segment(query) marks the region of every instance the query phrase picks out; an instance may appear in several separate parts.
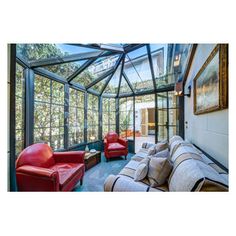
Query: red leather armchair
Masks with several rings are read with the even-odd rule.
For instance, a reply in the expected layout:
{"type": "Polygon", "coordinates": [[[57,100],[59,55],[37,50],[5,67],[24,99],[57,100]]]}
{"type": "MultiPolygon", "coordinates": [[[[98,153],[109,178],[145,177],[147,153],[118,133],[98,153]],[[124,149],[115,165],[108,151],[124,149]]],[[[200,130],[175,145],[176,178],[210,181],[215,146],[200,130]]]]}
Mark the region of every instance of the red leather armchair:
{"type": "Polygon", "coordinates": [[[110,132],[105,136],[104,141],[104,153],[107,160],[114,157],[122,156],[124,155],[126,160],[126,158],[128,153],[128,141],[119,137],[117,133],[114,132],[110,132]]]}
{"type": "Polygon", "coordinates": [[[37,143],[39,144],[34,144],[28,147],[22,151],[16,161],[16,172],[17,186],[19,191],[71,191],[79,181],[82,186],[82,182],[85,170],[84,161],[85,151],[63,152],[53,152],[51,148],[47,144],[37,143]]]}

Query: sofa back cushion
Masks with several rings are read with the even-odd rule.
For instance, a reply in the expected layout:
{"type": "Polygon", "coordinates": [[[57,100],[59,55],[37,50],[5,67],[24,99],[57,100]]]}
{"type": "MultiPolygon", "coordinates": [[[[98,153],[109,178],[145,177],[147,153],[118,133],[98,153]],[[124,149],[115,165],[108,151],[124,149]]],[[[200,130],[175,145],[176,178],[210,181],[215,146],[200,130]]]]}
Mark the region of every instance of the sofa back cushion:
{"type": "Polygon", "coordinates": [[[117,142],[119,137],[117,133],[115,132],[109,132],[106,136],[107,141],[108,143],[112,143],[117,142]]]}
{"type": "Polygon", "coordinates": [[[166,141],[162,141],[164,142],[159,142],[155,145],[150,147],[148,150],[147,154],[151,156],[155,154],[164,150],[169,147],[168,142],[166,141]]]}
{"type": "Polygon", "coordinates": [[[204,163],[200,155],[188,153],[180,155],[176,160],[175,158],[174,166],[169,178],[169,191],[224,191],[228,191],[228,184],[227,180],[222,177],[218,172],[208,165],[204,163]]]}
{"type": "Polygon", "coordinates": [[[152,157],[149,162],[148,177],[151,187],[156,187],[161,185],[165,183],[167,179],[170,174],[172,169],[172,165],[168,159],[169,158],[161,158],[163,157],[158,158],[152,157]]]}
{"type": "Polygon", "coordinates": [[[47,168],[55,164],[55,162],[53,158],[53,153],[51,147],[46,144],[42,143],[39,143],[29,146],[21,152],[16,162],[16,168],[17,168],[24,165],[30,165],[34,166],[43,167],[47,168]]]}

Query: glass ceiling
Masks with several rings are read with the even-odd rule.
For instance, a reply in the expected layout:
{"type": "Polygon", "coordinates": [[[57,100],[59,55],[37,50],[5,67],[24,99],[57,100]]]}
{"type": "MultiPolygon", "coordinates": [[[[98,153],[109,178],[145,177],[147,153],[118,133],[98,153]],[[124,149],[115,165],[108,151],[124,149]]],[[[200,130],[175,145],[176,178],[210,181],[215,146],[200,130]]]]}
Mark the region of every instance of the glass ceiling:
{"type": "Polygon", "coordinates": [[[51,76],[54,74],[65,79],[70,83],[81,86],[90,91],[94,91],[102,95],[110,95],[117,96],[127,94],[136,94],[143,93],[167,86],[173,85],[179,77],[185,70],[188,61],[192,46],[191,44],[123,44],[118,44],[17,44],[16,49],[17,57],[27,62],[32,69],[39,67],[43,69],[43,73],[47,74],[49,71],[51,76]]]}

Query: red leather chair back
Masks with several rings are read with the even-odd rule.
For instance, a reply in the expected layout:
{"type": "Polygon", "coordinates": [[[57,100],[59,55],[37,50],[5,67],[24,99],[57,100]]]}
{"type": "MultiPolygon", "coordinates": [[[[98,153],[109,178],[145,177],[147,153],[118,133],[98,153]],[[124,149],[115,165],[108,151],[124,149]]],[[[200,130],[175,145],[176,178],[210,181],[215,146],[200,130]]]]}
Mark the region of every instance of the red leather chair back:
{"type": "Polygon", "coordinates": [[[117,133],[115,132],[109,132],[106,136],[107,141],[108,143],[112,143],[117,142],[119,137],[117,133]]]}
{"type": "Polygon", "coordinates": [[[17,168],[24,165],[30,165],[34,166],[43,167],[47,168],[55,164],[55,162],[53,158],[53,153],[51,147],[46,144],[41,143],[37,143],[30,146],[29,146],[21,152],[16,162],[16,168],[17,168]]]}

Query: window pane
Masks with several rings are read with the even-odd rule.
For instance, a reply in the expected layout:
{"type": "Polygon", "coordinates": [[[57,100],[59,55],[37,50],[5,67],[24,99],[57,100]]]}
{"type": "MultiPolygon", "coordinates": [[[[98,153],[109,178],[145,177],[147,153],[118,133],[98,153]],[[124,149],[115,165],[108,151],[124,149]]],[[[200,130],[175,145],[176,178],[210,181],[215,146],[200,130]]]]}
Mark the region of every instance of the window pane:
{"type": "Polygon", "coordinates": [[[35,100],[37,101],[50,102],[50,93],[51,95],[50,86],[50,80],[41,76],[40,76],[36,74],[35,77],[35,89],[34,87],[35,94],[34,92],[35,100]]]}
{"type": "Polygon", "coordinates": [[[24,68],[18,64],[16,62],[16,71],[15,84],[16,82],[15,99],[15,130],[16,134],[15,139],[15,154],[18,155],[24,148],[24,115],[25,109],[24,111],[25,95],[25,88],[24,83],[25,85],[24,72],[24,68]]]}
{"type": "Polygon", "coordinates": [[[58,104],[62,104],[63,106],[64,102],[64,85],[60,83],[53,81],[52,82],[52,103],[58,104]]]}
{"type": "Polygon", "coordinates": [[[51,117],[50,110],[50,104],[35,102],[34,109],[34,126],[35,128],[42,127],[50,127],[50,115],[51,117]]]}
{"type": "Polygon", "coordinates": [[[125,98],[119,99],[119,103],[120,109],[119,118],[120,136],[124,138],[134,139],[133,138],[133,99],[132,97],[130,98],[125,98]]]}
{"type": "Polygon", "coordinates": [[[69,93],[69,142],[68,140],[69,146],[71,146],[84,142],[84,93],[80,91],[70,88],[69,93]]]}
{"type": "Polygon", "coordinates": [[[36,75],[35,80],[35,88],[34,93],[35,97],[34,108],[34,142],[47,142],[54,150],[64,148],[64,85],[55,81],[36,75]]]}
{"type": "Polygon", "coordinates": [[[158,129],[158,141],[168,140],[167,139],[167,130],[166,126],[159,126],[158,129]]]}

